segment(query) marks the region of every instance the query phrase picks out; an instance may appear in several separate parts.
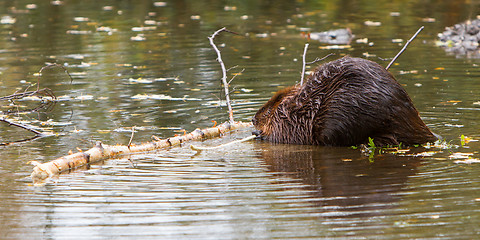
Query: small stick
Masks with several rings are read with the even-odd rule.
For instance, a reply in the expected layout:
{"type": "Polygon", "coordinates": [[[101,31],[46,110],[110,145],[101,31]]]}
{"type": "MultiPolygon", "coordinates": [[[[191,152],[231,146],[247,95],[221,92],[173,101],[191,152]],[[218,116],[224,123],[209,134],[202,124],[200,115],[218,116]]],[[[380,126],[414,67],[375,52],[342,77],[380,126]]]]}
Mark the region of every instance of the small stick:
{"type": "Polygon", "coordinates": [[[248,141],[255,138],[256,137],[255,135],[251,135],[251,136],[238,140],[233,141],[228,143],[215,146],[211,147],[201,147],[193,145],[190,145],[190,147],[191,149],[196,151],[199,152],[203,150],[211,150],[225,147],[231,145],[239,143],[246,141],[248,141]]]}
{"type": "Polygon", "coordinates": [[[132,132],[131,137],[127,146],[128,148],[129,150],[134,136],[135,130],[135,126],[132,126],[132,132]]]}
{"type": "Polygon", "coordinates": [[[210,43],[214,49],[217,54],[217,61],[220,63],[222,71],[223,77],[222,76],[222,81],[224,85],[225,96],[229,113],[229,120],[232,125],[234,123],[233,112],[231,105],[231,101],[230,100],[228,87],[227,78],[226,68],[223,61],[221,57],[221,54],[214,42],[214,38],[222,31],[231,32],[224,27],[215,32],[209,37],[208,38],[210,43]]]}
{"type": "Polygon", "coordinates": [[[303,62],[302,69],[301,80],[300,85],[303,85],[304,75],[305,75],[306,61],[306,54],[309,44],[310,43],[306,43],[305,46],[303,56],[303,62]]]}
{"type": "Polygon", "coordinates": [[[317,62],[322,61],[327,58],[333,55],[335,55],[335,53],[331,53],[327,55],[322,58],[318,58],[318,56],[314,61],[310,62],[305,63],[308,65],[313,64],[317,62]]]}
{"type": "Polygon", "coordinates": [[[237,77],[235,76],[239,76],[238,75],[243,73],[245,69],[242,69],[241,71],[233,76],[228,83],[229,84],[237,77]]]}
{"type": "Polygon", "coordinates": [[[421,26],[417,31],[407,42],[404,46],[391,61],[386,68],[387,71],[393,63],[405,50],[410,43],[424,28],[424,26],[421,26]]]}
{"type": "Polygon", "coordinates": [[[0,121],[4,122],[10,125],[12,125],[17,127],[22,128],[31,132],[37,135],[41,136],[45,135],[43,133],[26,125],[25,125],[18,123],[13,122],[8,120],[4,118],[0,118],[0,121]]]}
{"type": "Polygon", "coordinates": [[[46,136],[47,135],[35,129],[30,126],[18,123],[13,122],[8,120],[4,118],[0,118],[0,121],[4,122],[10,125],[18,127],[29,131],[35,134],[36,135],[30,138],[27,138],[10,142],[2,142],[1,141],[0,146],[6,146],[11,144],[24,142],[31,141],[38,138],[46,136]]]}

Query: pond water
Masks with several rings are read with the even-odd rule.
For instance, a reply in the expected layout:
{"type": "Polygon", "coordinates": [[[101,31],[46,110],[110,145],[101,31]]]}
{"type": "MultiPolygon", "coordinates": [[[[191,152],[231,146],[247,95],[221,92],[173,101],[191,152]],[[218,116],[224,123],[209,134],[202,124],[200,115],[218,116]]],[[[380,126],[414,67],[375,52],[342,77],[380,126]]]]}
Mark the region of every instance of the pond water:
{"type": "MultiPolygon", "coordinates": [[[[62,68],[43,69],[39,84],[54,91],[58,101],[35,112],[19,114],[19,110],[34,108],[42,102],[32,100],[16,101],[14,106],[4,100],[1,111],[15,112],[8,117],[53,132],[52,136],[0,147],[0,239],[127,239],[132,238],[163,239],[247,239],[334,238],[397,239],[401,238],[474,239],[480,234],[480,163],[476,163],[479,157],[480,77],[480,60],[467,55],[455,55],[435,46],[436,35],[446,27],[478,16],[478,1],[240,1],[79,1],[73,0],[55,1],[15,0],[0,2],[0,96],[6,96],[37,82],[38,71],[48,63],[58,63],[65,67],[74,79],[72,83],[62,68]],[[107,144],[128,144],[132,126],[137,126],[133,142],[147,142],[154,135],[161,138],[212,126],[212,121],[223,122],[228,118],[227,109],[221,101],[220,68],[207,37],[223,26],[239,35],[223,33],[215,39],[231,77],[238,74],[231,84],[235,120],[249,121],[257,110],[277,89],[297,83],[300,78],[304,45],[308,40],[302,37],[302,32],[318,32],[348,27],[355,36],[349,45],[330,45],[311,40],[307,55],[310,60],[333,53],[326,61],[345,55],[367,58],[386,66],[389,62],[381,59],[393,57],[420,26],[426,27],[390,69],[410,95],[426,124],[451,144],[449,148],[415,149],[415,154],[376,154],[372,158],[355,149],[311,146],[279,145],[256,141],[245,142],[224,150],[196,153],[185,146],[108,160],[61,175],[42,186],[32,186],[30,160],[46,162],[68,154],[69,150],[89,149],[97,139],[107,144]],[[461,135],[472,141],[462,145],[461,135]]],[[[30,132],[0,123],[1,142],[10,142],[31,137],[30,132]]],[[[221,138],[193,143],[197,145],[215,145],[250,135],[251,129],[245,129],[221,138]]]]}

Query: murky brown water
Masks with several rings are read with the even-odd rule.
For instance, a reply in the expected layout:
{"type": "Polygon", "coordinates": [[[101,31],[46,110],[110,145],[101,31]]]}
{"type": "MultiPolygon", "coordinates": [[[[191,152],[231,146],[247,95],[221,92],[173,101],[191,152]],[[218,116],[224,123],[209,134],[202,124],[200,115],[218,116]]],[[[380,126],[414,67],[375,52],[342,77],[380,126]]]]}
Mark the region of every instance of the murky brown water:
{"type": "MultiPolygon", "coordinates": [[[[11,94],[36,81],[35,73],[48,62],[56,62],[66,67],[74,79],[73,84],[61,69],[46,69],[39,86],[51,88],[60,99],[50,111],[20,115],[22,120],[51,131],[57,135],[0,148],[0,239],[120,239],[124,238],[171,239],[377,238],[382,239],[418,238],[475,239],[480,233],[480,163],[459,163],[463,156],[478,160],[480,103],[480,60],[450,54],[434,45],[435,37],[443,28],[476,16],[480,7],[477,1],[426,2],[422,1],[169,1],[163,2],[137,1],[15,1],[0,2],[0,96],[11,94]],[[27,162],[33,160],[44,162],[63,156],[76,147],[88,150],[97,139],[109,144],[128,144],[131,126],[136,126],[135,142],[149,141],[151,136],[167,137],[227,120],[226,107],[221,106],[220,68],[206,37],[224,26],[241,35],[223,34],[215,40],[221,47],[224,61],[232,74],[244,71],[233,80],[236,120],[249,121],[257,109],[279,88],[293,84],[300,79],[301,57],[306,40],[301,37],[302,30],[314,32],[349,27],[355,36],[349,46],[335,49],[311,40],[307,58],[312,59],[336,52],[330,60],[345,54],[368,58],[386,66],[389,62],[378,59],[392,57],[422,24],[426,28],[390,69],[407,90],[428,126],[459,148],[445,149],[417,149],[418,153],[432,151],[424,157],[378,154],[371,159],[355,149],[270,144],[259,142],[246,142],[222,151],[205,152],[197,155],[186,146],[109,160],[69,174],[63,174],[43,187],[33,187],[29,175],[32,168],[27,162]],[[464,146],[460,146],[461,134],[474,140],[464,146]],[[381,26],[366,26],[365,21],[378,22],[381,26]]],[[[1,142],[19,140],[31,134],[1,123],[1,142]]],[[[250,128],[222,139],[208,140],[203,144],[216,144],[250,135],[250,128]]],[[[35,106],[39,102],[22,100],[19,105],[35,106]]],[[[7,111],[9,102],[2,102],[2,111],[7,111]]]]}

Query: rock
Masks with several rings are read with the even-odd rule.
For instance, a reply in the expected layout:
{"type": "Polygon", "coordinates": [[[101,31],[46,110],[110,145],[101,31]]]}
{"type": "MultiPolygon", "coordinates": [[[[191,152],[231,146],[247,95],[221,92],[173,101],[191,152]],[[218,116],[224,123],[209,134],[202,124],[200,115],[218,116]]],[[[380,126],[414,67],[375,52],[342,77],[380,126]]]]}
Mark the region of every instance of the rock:
{"type": "Polygon", "coordinates": [[[322,32],[313,32],[309,34],[310,39],[319,41],[320,42],[331,44],[348,44],[350,43],[354,36],[349,28],[344,28],[346,29],[340,29],[330,30],[322,32]]]}
{"type": "Polygon", "coordinates": [[[470,58],[480,58],[480,51],[479,47],[480,43],[480,19],[473,20],[469,20],[462,23],[456,24],[451,27],[446,27],[444,32],[438,34],[438,41],[435,43],[439,46],[444,47],[446,51],[452,53],[456,55],[464,55],[470,58]]]}

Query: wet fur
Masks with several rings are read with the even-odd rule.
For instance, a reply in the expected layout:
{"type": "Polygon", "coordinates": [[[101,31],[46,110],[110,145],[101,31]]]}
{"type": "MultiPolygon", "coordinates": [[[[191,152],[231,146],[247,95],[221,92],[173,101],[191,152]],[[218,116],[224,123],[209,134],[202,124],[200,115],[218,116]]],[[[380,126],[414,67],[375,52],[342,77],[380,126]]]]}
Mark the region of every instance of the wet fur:
{"type": "Polygon", "coordinates": [[[348,56],[322,65],[315,69],[303,85],[296,85],[279,91],[258,111],[253,119],[254,125],[263,139],[278,143],[349,146],[367,143],[370,136],[377,146],[405,144],[409,145],[420,144],[438,140],[420,118],[418,113],[406,91],[400,85],[390,73],[377,63],[359,58],[353,58],[348,56]]]}

